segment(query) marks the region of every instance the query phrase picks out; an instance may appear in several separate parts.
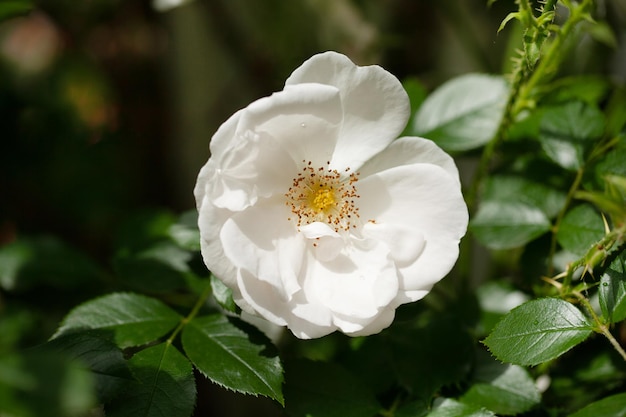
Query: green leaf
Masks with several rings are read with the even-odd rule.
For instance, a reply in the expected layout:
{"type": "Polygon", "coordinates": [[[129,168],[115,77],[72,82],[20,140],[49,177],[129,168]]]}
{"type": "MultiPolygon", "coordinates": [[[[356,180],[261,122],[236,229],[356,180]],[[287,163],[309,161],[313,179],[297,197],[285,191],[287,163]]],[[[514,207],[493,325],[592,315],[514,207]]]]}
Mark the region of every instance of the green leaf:
{"type": "Polygon", "coordinates": [[[568,417],[622,417],[626,416],[626,393],[622,393],[607,397],[595,402],[572,414],[568,417]]]}
{"type": "Polygon", "coordinates": [[[432,411],[426,417],[493,417],[497,416],[493,412],[477,406],[462,403],[450,398],[443,398],[435,401],[432,411]]]}
{"type": "MultiPolygon", "coordinates": [[[[595,170],[597,184],[599,185],[603,183],[604,179],[607,175],[611,175],[626,176],[626,164],[623,163],[626,159],[626,135],[620,135],[617,140],[616,146],[603,156],[603,157],[598,163],[595,170]]],[[[626,104],[624,102],[624,114],[626,114],[626,104]]],[[[623,99],[626,102],[626,97],[623,99]]]]}
{"type": "Polygon", "coordinates": [[[610,323],[616,323],[626,319],[626,274],[614,270],[610,268],[601,276],[599,291],[599,299],[600,305],[604,318],[610,323]]]}
{"type": "Polygon", "coordinates": [[[82,253],[70,247],[56,238],[47,236],[18,240],[0,248],[0,287],[8,291],[22,291],[43,285],[64,289],[83,287],[87,284],[91,285],[103,276],[102,272],[94,262],[82,253]]]}
{"type": "Polygon", "coordinates": [[[539,139],[543,149],[549,158],[564,168],[570,170],[578,170],[583,166],[588,150],[595,140],[603,134],[605,119],[603,114],[597,107],[588,105],[582,102],[569,102],[563,105],[544,109],[540,129],[539,139]]]}
{"type": "Polygon", "coordinates": [[[107,401],[115,396],[125,384],[133,378],[122,352],[114,343],[106,339],[102,331],[90,331],[61,336],[42,345],[42,349],[60,352],[78,360],[89,367],[95,377],[98,394],[100,401],[107,401]]]}
{"type": "Polygon", "coordinates": [[[486,246],[492,249],[509,249],[522,246],[550,230],[551,224],[545,213],[538,208],[520,202],[485,201],[479,208],[471,223],[471,227],[477,239],[486,246]]]}
{"type": "Polygon", "coordinates": [[[557,241],[564,249],[581,258],[592,245],[604,236],[604,226],[601,216],[589,204],[583,204],[575,207],[567,212],[563,219],[557,232],[557,241]]]}
{"type": "Polygon", "coordinates": [[[451,80],[445,83],[432,93],[424,102],[416,114],[413,125],[412,134],[431,139],[444,149],[448,151],[464,151],[480,147],[490,141],[495,134],[502,116],[508,93],[508,86],[504,78],[480,74],[468,74],[451,80]]]}
{"type": "Polygon", "coordinates": [[[469,389],[461,398],[461,402],[485,407],[499,415],[516,415],[529,410],[540,402],[540,395],[533,380],[525,369],[516,365],[500,364],[486,354],[478,356],[476,368],[473,377],[474,382],[469,389]]]}
{"type": "Polygon", "coordinates": [[[556,358],[583,341],[592,333],[592,326],[584,315],[573,305],[563,300],[551,298],[543,298],[530,301],[514,309],[497,324],[494,330],[484,342],[499,360],[524,366],[538,364],[556,358]]]}
{"type": "Polygon", "coordinates": [[[36,417],[83,416],[96,405],[92,374],[75,361],[69,360],[67,356],[55,352],[31,351],[27,353],[6,355],[0,356],[0,415],[5,416],[36,417]]]}
{"type": "Polygon", "coordinates": [[[192,365],[175,347],[168,343],[163,343],[148,348],[139,352],[129,360],[129,366],[137,381],[129,382],[124,389],[115,399],[105,406],[107,417],[186,417],[192,415],[196,399],[196,388],[192,365]]]}
{"type": "Polygon", "coordinates": [[[159,300],[141,295],[129,293],[114,293],[86,302],[73,309],[65,318],[53,338],[63,335],[90,329],[95,330],[108,330],[112,331],[114,339],[121,348],[145,344],[153,341],[164,335],[180,322],[182,317],[159,300]]]}
{"type": "Polygon", "coordinates": [[[411,136],[413,121],[417,111],[425,100],[427,96],[427,91],[424,85],[416,78],[412,77],[407,79],[402,82],[403,86],[407,93],[409,97],[411,111],[411,115],[406,127],[404,131],[400,136],[411,136]]]}
{"type": "Polygon", "coordinates": [[[23,15],[29,13],[33,9],[33,5],[31,1],[25,0],[4,0],[0,2],[0,21],[8,19],[14,17],[23,15]]]}
{"type": "Polygon", "coordinates": [[[283,378],[280,360],[275,349],[269,340],[258,330],[242,322],[228,319],[220,314],[195,318],[183,329],[182,340],[185,352],[197,369],[214,382],[229,389],[247,394],[268,396],[283,404],[282,386],[283,378]]]}
{"type": "Polygon", "coordinates": [[[353,375],[337,365],[332,363],[318,362],[306,360],[300,360],[287,363],[285,392],[287,412],[289,416],[298,417],[357,417],[374,416],[380,408],[374,394],[353,375]]]}
{"type": "Polygon", "coordinates": [[[166,292],[186,287],[187,275],[192,274],[188,264],[191,259],[192,255],[172,242],[160,242],[137,253],[121,252],[115,259],[114,266],[117,273],[125,284],[146,292],[166,292]]]}
{"type": "Polygon", "coordinates": [[[586,74],[582,75],[565,77],[554,81],[550,87],[550,91],[545,96],[544,102],[554,105],[577,101],[581,101],[591,105],[596,105],[607,96],[608,93],[615,88],[606,77],[586,74]]]}
{"type": "Polygon", "coordinates": [[[195,210],[194,210],[183,213],[180,217],[177,222],[171,225],[168,230],[168,233],[174,242],[184,249],[192,251],[200,251],[200,234],[198,226],[198,212],[195,210]]]}
{"type": "Polygon", "coordinates": [[[555,217],[561,209],[565,201],[565,193],[549,186],[520,176],[506,175],[494,175],[488,179],[483,196],[483,201],[516,202],[522,203],[529,206],[539,208],[549,218],[555,217]]]}
{"type": "Polygon", "coordinates": [[[220,279],[211,274],[210,279],[210,284],[212,288],[212,292],[214,297],[220,306],[227,311],[235,313],[239,313],[240,309],[234,302],[232,294],[232,290],[225,285],[220,279]]]}
{"type": "Polygon", "coordinates": [[[481,316],[479,331],[483,334],[490,332],[500,319],[511,310],[529,300],[529,296],[514,288],[509,284],[502,281],[489,281],[479,286],[476,291],[476,294],[480,308],[481,316]]]}

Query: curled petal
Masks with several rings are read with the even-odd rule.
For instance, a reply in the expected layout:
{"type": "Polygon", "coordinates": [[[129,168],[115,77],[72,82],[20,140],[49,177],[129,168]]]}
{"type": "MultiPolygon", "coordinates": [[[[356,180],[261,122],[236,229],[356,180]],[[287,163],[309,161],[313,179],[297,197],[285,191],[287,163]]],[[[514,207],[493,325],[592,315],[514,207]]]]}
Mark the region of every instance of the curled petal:
{"type": "Polygon", "coordinates": [[[344,117],[340,135],[332,162],[331,168],[341,168],[350,167],[355,171],[366,161],[389,145],[403,130],[409,118],[410,108],[408,97],[400,82],[393,75],[376,65],[361,67],[357,66],[345,56],[334,52],[325,52],[312,57],[295,70],[286,82],[286,87],[304,83],[316,83],[334,86],[340,91],[344,117]]]}
{"type": "Polygon", "coordinates": [[[237,128],[237,132],[251,131],[255,133],[272,137],[292,158],[294,162],[300,163],[304,160],[311,161],[318,165],[323,164],[330,159],[336,146],[343,117],[339,92],[335,87],[319,84],[302,84],[289,87],[282,91],[256,101],[248,106],[243,113],[237,128]]]}
{"type": "MultiPolygon", "coordinates": [[[[353,323],[352,327],[356,330],[352,331],[348,331],[345,333],[353,337],[362,336],[366,336],[378,333],[391,325],[395,316],[395,308],[389,307],[385,309],[382,309],[378,315],[371,321],[364,323],[357,323],[358,325],[354,327],[354,319],[345,320],[342,328],[347,328],[349,327],[348,323],[353,323]]],[[[336,317],[335,321],[340,321],[336,317]]]]}
{"type": "Polygon", "coordinates": [[[259,280],[266,281],[275,287],[283,300],[290,300],[293,294],[300,290],[298,279],[301,270],[305,249],[304,240],[301,235],[294,233],[293,226],[287,219],[289,214],[285,206],[275,198],[262,201],[244,211],[237,213],[226,221],[219,235],[226,256],[235,267],[246,270],[259,280]]]}
{"type": "Polygon", "coordinates": [[[419,231],[405,225],[386,223],[381,224],[369,222],[363,226],[363,235],[367,238],[375,239],[385,243],[389,249],[390,256],[395,262],[396,266],[403,266],[412,264],[423,251],[425,244],[423,234],[419,231]]]}
{"type": "Polygon", "coordinates": [[[258,279],[246,270],[241,270],[238,279],[238,284],[241,289],[242,296],[247,304],[253,307],[255,312],[273,323],[282,326],[287,326],[298,338],[305,339],[322,337],[336,330],[336,326],[332,325],[330,311],[318,303],[310,303],[300,294],[288,302],[279,296],[280,290],[271,283],[258,279]]]}
{"type": "Polygon", "coordinates": [[[225,255],[223,247],[220,241],[214,237],[219,235],[225,221],[233,214],[230,211],[216,207],[207,198],[203,198],[199,204],[199,211],[198,224],[201,231],[201,251],[203,259],[209,270],[236,293],[236,270],[231,262],[225,255]]]}
{"type": "Polygon", "coordinates": [[[439,166],[427,164],[413,164],[395,167],[370,176],[359,183],[359,189],[361,196],[361,211],[364,218],[375,219],[377,223],[384,224],[405,225],[412,229],[417,230],[422,234],[425,242],[422,252],[412,264],[400,266],[401,288],[406,291],[427,290],[447,274],[453,266],[458,256],[458,246],[460,239],[465,233],[468,221],[468,213],[457,181],[439,166]]]}
{"type": "MultiPolygon", "coordinates": [[[[338,316],[344,316],[373,321],[380,310],[396,297],[398,289],[398,277],[396,268],[387,256],[388,251],[381,242],[370,242],[375,248],[362,249],[355,245],[346,247],[342,253],[330,262],[320,262],[316,259],[310,257],[308,261],[310,277],[305,283],[304,290],[338,316]]],[[[339,320],[336,324],[343,331],[357,331],[353,328],[347,329],[341,328],[343,321],[339,320]]]]}
{"type": "Polygon", "coordinates": [[[397,166],[423,163],[436,165],[442,168],[454,179],[460,184],[459,177],[459,173],[452,157],[430,140],[418,137],[402,137],[391,143],[391,145],[367,162],[360,170],[361,175],[364,178],[375,173],[383,171],[397,166]]]}

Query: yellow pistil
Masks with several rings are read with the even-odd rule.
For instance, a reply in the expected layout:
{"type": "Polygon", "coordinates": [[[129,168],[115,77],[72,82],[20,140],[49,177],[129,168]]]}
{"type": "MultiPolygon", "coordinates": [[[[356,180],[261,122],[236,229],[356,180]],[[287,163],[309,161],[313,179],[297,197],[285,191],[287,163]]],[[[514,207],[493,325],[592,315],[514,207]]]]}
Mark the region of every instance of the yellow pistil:
{"type": "Polygon", "coordinates": [[[333,208],[336,204],[335,196],[333,190],[328,188],[321,188],[317,190],[310,193],[309,199],[310,199],[309,203],[315,212],[324,212],[329,209],[333,208]]]}
{"type": "MultiPolygon", "coordinates": [[[[355,199],[359,198],[355,185],[358,179],[358,173],[353,173],[346,177],[341,175],[338,171],[328,167],[329,161],[326,167],[313,168],[311,161],[302,161],[306,165],[293,180],[291,186],[285,195],[287,199],[286,203],[296,217],[294,219],[298,228],[304,225],[314,222],[323,222],[329,225],[337,232],[341,230],[347,231],[357,226],[353,223],[359,218],[358,208],[355,203],[355,199]]],[[[346,173],[351,169],[347,168],[346,173]]],[[[292,220],[291,216],[288,220],[292,220]]]]}

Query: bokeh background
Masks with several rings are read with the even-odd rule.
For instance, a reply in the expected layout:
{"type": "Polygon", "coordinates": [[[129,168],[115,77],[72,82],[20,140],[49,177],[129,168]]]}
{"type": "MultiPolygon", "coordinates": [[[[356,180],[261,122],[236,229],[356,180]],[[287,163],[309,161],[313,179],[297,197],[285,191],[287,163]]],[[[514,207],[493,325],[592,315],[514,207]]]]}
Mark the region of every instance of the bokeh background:
{"type": "MultiPolygon", "coordinates": [[[[470,72],[505,73],[521,36],[514,23],[498,33],[501,20],[516,7],[513,0],[499,0],[488,8],[484,0],[178,0],[41,0],[26,14],[0,22],[0,247],[22,239],[36,239],[41,248],[62,243],[65,250],[81,252],[106,270],[122,235],[132,229],[141,213],[158,211],[176,214],[195,208],[192,191],[197,173],[208,157],[208,143],[214,131],[234,112],[254,100],[281,89],[286,77],[309,56],[328,49],[344,53],[360,65],[379,63],[402,80],[416,79],[429,91],[453,76],[470,72]]],[[[65,278],[0,285],[0,331],[7,335],[0,346],[16,349],[44,342],[69,308],[97,293],[111,283],[76,281],[65,278]],[[6,326],[19,326],[21,331],[9,332],[6,326]]],[[[564,68],[571,73],[602,73],[623,85],[626,79],[626,0],[598,0],[598,12],[614,32],[615,38],[602,31],[579,38],[564,68]]],[[[279,412],[270,401],[234,395],[206,383],[200,386],[198,415],[248,415],[251,406],[260,416],[279,412]]],[[[56,259],[62,271],[78,260],[69,255],[67,259],[56,259]]]]}

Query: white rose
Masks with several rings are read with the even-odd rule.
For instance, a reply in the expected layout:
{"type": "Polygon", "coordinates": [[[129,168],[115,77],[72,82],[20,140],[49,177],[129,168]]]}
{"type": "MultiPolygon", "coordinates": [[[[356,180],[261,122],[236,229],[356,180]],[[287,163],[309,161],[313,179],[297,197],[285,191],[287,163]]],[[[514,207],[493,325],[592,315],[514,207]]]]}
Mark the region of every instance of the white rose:
{"type": "Polygon", "coordinates": [[[227,119],[212,138],[210,159],[201,170],[195,189],[203,258],[210,271],[232,289],[235,302],[246,312],[256,314],[275,324],[288,327],[298,338],[317,338],[338,330],[352,336],[377,333],[391,324],[397,306],[420,299],[451,270],[458,256],[458,245],[467,228],[468,214],[461,192],[458,171],[451,157],[429,140],[415,137],[396,138],[409,120],[409,98],[397,79],[379,66],[358,67],[342,54],[327,52],[312,57],[290,75],[283,90],[256,101],[227,119]]]}

